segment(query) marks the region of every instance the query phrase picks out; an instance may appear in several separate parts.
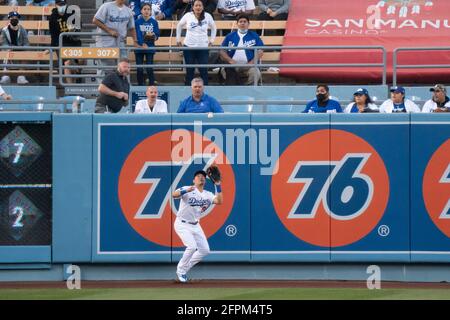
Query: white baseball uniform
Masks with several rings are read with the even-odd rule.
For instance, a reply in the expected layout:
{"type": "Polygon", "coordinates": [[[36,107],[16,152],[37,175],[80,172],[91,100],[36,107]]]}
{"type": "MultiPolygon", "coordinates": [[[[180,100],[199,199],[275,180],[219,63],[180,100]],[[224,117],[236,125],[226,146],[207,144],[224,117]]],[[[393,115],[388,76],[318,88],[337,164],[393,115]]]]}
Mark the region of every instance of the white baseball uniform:
{"type": "MultiPolygon", "coordinates": [[[[202,258],[209,254],[210,251],[208,241],[199,223],[199,220],[203,214],[213,203],[215,196],[212,192],[204,190],[201,193],[196,187],[192,192],[188,192],[181,196],[180,204],[176,219],[174,224],[174,228],[177,234],[187,248],[177,266],[177,273],[184,276],[193,266],[202,260],[202,258]]],[[[187,186],[180,189],[188,188],[187,186]]]]}

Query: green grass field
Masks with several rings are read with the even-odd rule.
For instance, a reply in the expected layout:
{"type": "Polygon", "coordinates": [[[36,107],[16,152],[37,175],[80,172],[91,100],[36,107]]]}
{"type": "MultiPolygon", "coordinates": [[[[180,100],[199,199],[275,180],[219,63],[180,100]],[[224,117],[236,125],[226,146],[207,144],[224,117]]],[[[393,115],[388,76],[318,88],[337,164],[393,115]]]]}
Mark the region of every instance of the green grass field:
{"type": "Polygon", "coordinates": [[[89,300],[112,300],[116,299],[135,300],[254,300],[301,300],[305,299],[322,300],[331,300],[335,299],[344,300],[410,300],[417,299],[450,300],[450,290],[440,289],[384,289],[378,290],[358,289],[294,288],[169,288],[143,288],[135,289],[125,288],[121,289],[115,288],[113,289],[83,289],[79,290],[57,289],[0,289],[0,300],[37,300],[41,299],[54,300],[80,299],[89,300]]]}

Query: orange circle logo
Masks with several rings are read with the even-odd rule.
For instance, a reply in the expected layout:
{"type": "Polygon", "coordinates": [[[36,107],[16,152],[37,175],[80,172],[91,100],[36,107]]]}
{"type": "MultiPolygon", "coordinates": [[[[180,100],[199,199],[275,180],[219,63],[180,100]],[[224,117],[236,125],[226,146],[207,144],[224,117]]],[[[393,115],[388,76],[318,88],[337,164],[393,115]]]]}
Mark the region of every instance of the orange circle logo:
{"type": "Polygon", "coordinates": [[[298,238],[313,245],[327,247],[336,247],[351,244],[363,238],[376,226],[381,219],[387,206],[389,191],[389,179],[383,160],[371,145],[359,137],[349,132],[334,130],[320,130],[304,135],[292,143],[283,153],[278,161],[278,173],[273,176],[271,187],[272,199],[277,215],[286,228],[298,238]]]}
{"type": "Polygon", "coordinates": [[[423,184],[423,196],[426,209],[430,217],[439,230],[444,233],[448,237],[450,237],[450,155],[450,138],[446,142],[441,145],[431,158],[424,173],[423,184]]]}
{"type": "MultiPolygon", "coordinates": [[[[120,205],[123,213],[130,226],[139,234],[149,241],[163,246],[182,247],[182,243],[172,227],[176,214],[175,202],[171,198],[172,191],[184,185],[192,185],[193,174],[196,170],[203,169],[213,163],[217,164],[223,175],[222,188],[223,196],[226,201],[220,206],[213,205],[209,208],[201,222],[203,230],[208,238],[218,231],[227,219],[233,207],[235,195],[235,180],[233,170],[222,150],[210,140],[193,132],[185,130],[188,140],[186,148],[175,150],[177,146],[175,142],[170,143],[174,131],[168,130],[149,137],[137,145],[128,156],[122,167],[119,178],[118,191],[120,205]],[[202,152],[195,154],[189,150],[195,150],[194,144],[200,140],[202,152]],[[176,162],[171,160],[174,150],[180,158],[176,162]],[[223,158],[225,161],[216,161],[223,158]],[[205,153],[208,149],[210,153],[205,153]]],[[[207,183],[206,188],[213,192],[212,183],[207,183]]]]}

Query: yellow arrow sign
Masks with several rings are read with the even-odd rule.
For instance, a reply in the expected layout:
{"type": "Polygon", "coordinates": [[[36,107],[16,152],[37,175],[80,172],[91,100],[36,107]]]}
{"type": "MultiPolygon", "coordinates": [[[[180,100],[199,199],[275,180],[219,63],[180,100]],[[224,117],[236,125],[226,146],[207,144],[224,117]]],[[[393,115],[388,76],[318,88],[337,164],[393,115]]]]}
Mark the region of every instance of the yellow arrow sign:
{"type": "Polygon", "coordinates": [[[61,57],[64,59],[88,59],[92,58],[93,59],[115,59],[119,58],[119,48],[91,48],[69,47],[65,47],[61,49],[61,57]]]}

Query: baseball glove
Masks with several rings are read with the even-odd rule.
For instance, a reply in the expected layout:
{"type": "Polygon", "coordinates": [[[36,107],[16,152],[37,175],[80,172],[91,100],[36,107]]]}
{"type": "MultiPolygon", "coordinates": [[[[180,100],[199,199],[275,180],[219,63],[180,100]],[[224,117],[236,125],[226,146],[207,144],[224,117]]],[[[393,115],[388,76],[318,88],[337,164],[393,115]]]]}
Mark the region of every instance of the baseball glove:
{"type": "Polygon", "coordinates": [[[151,41],[155,40],[155,34],[153,33],[146,33],[144,36],[144,40],[147,41],[151,41]]]}
{"type": "Polygon", "coordinates": [[[219,169],[216,165],[211,165],[211,166],[207,168],[206,172],[208,176],[212,181],[213,183],[217,183],[221,181],[221,173],[219,169]]]}

